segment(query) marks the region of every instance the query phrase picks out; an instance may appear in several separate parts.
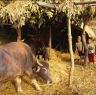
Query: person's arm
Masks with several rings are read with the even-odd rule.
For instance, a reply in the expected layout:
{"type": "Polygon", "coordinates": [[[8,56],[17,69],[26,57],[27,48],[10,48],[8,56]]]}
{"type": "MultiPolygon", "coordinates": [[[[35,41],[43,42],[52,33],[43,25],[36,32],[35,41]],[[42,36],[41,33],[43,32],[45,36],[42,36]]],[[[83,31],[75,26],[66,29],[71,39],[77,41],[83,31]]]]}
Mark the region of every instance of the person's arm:
{"type": "Polygon", "coordinates": [[[78,54],[77,42],[75,46],[76,46],[76,48],[75,53],[78,54]]]}
{"type": "Polygon", "coordinates": [[[93,43],[92,46],[94,52],[95,54],[95,45],[93,43]]]}

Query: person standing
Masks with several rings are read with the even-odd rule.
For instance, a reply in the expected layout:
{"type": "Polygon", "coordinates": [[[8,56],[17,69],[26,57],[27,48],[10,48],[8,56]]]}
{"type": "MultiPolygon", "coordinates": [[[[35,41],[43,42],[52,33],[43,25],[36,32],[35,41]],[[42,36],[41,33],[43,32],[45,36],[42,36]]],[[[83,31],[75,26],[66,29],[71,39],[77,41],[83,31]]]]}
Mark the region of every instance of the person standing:
{"type": "Polygon", "coordinates": [[[79,59],[82,59],[84,56],[84,49],[83,44],[81,40],[81,36],[79,36],[77,37],[76,48],[76,52],[78,53],[79,57],[79,59]]]}
{"type": "Polygon", "coordinates": [[[95,46],[92,42],[92,39],[90,37],[88,40],[88,57],[90,63],[91,61],[94,65],[95,61],[95,46]]]}

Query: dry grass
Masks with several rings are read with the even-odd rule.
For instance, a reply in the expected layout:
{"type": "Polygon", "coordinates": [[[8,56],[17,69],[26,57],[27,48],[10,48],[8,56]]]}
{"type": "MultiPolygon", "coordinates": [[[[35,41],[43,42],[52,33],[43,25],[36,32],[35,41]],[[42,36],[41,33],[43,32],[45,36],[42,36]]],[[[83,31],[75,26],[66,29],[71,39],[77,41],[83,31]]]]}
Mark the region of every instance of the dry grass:
{"type": "Polygon", "coordinates": [[[50,85],[46,85],[42,79],[37,77],[36,75],[36,78],[38,81],[43,91],[41,92],[36,91],[30,84],[30,81],[28,77],[24,76],[22,83],[22,87],[25,92],[25,94],[17,94],[13,84],[10,82],[5,83],[2,88],[0,94],[1,95],[96,95],[96,84],[95,86],[96,80],[96,64],[91,64],[85,67],[81,65],[75,65],[75,69],[73,85],[72,89],[68,89],[68,79],[70,64],[70,58],[69,54],[64,54],[54,50],[52,50],[51,56],[51,60],[48,62],[50,66],[50,70],[53,81],[54,82],[50,85]]]}

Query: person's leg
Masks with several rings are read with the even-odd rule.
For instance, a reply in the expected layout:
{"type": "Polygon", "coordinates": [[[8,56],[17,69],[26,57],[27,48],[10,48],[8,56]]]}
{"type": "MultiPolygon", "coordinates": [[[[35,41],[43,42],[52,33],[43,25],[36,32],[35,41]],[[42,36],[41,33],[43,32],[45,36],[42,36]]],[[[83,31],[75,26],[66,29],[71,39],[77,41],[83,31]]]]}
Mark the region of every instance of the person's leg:
{"type": "Polygon", "coordinates": [[[95,61],[94,54],[94,53],[92,53],[92,59],[93,65],[95,61]]]}
{"type": "Polygon", "coordinates": [[[91,54],[88,54],[88,58],[90,64],[91,61],[91,54]]]}
{"type": "Polygon", "coordinates": [[[81,52],[79,52],[79,56],[78,60],[81,64],[81,55],[82,57],[81,52]]]}
{"type": "Polygon", "coordinates": [[[93,54],[91,54],[91,61],[93,64],[93,54]]]}
{"type": "Polygon", "coordinates": [[[96,61],[96,56],[94,52],[94,64],[96,61]]]}

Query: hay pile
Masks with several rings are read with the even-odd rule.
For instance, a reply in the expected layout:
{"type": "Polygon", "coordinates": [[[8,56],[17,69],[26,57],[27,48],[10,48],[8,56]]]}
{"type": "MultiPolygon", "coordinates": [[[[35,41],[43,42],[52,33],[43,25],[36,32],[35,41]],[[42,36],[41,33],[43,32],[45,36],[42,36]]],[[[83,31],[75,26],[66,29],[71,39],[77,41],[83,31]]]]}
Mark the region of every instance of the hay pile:
{"type": "Polygon", "coordinates": [[[36,78],[38,81],[43,91],[41,92],[36,91],[30,84],[30,81],[28,77],[24,76],[22,83],[22,88],[25,92],[25,94],[17,94],[13,84],[10,82],[5,83],[2,88],[0,92],[0,95],[96,95],[96,84],[95,86],[96,80],[96,64],[91,64],[86,67],[85,67],[81,65],[75,65],[75,71],[74,76],[73,87],[72,89],[68,89],[68,78],[70,66],[70,58],[69,54],[64,54],[54,50],[51,50],[52,54],[51,52],[51,60],[48,62],[50,66],[50,70],[53,81],[54,82],[50,85],[46,85],[42,79],[36,76],[36,78]]]}

